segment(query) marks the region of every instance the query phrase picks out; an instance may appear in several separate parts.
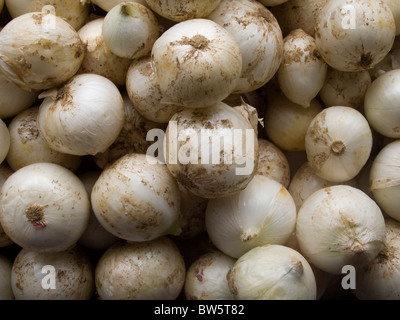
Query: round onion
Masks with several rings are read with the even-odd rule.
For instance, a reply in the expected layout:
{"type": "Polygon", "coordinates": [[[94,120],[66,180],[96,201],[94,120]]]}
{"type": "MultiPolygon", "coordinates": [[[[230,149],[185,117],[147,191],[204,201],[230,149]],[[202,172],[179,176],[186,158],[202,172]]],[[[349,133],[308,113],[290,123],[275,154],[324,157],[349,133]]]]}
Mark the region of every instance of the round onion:
{"type": "Polygon", "coordinates": [[[0,254],[0,300],[13,300],[15,299],[14,294],[12,290],[11,281],[12,261],[6,256],[2,254],[0,254]]]}
{"type": "MultiPolygon", "coordinates": [[[[90,0],[91,3],[96,5],[102,9],[107,12],[111,10],[112,8],[121,3],[127,1],[125,0],[90,0]]],[[[132,0],[129,2],[134,2],[139,3],[143,5],[147,6],[147,4],[145,0],[132,0]]]]}
{"type": "MultiPolygon", "coordinates": [[[[8,178],[14,171],[10,168],[6,162],[4,162],[0,164],[0,189],[8,178]]],[[[0,222],[0,248],[9,246],[14,243],[13,242],[10,238],[4,231],[0,222]]]]}
{"type": "Polygon", "coordinates": [[[6,159],[8,152],[10,148],[11,140],[11,136],[8,128],[6,123],[0,118],[0,164],[6,159]]]}

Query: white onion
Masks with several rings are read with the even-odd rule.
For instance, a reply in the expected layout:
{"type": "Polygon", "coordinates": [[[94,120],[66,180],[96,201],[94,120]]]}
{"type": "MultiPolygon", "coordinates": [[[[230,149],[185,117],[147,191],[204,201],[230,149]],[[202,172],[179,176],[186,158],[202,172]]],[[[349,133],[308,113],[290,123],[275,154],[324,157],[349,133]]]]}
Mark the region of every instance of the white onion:
{"type": "Polygon", "coordinates": [[[7,235],[17,244],[23,248],[44,252],[52,252],[66,250],[75,244],[86,228],[90,212],[90,203],[87,192],[79,178],[71,171],[60,165],[49,163],[34,163],[26,166],[14,172],[5,182],[2,186],[0,204],[1,208],[0,222],[7,235]]]}
{"type": "Polygon", "coordinates": [[[284,39],[283,50],[283,57],[277,74],[279,85],[282,91],[289,100],[304,107],[310,107],[311,102],[318,94],[324,84],[327,72],[327,65],[323,60],[316,46],[315,39],[311,36],[301,29],[295,29],[288,34],[284,39]]]}
{"type": "Polygon", "coordinates": [[[16,300],[89,300],[94,295],[94,273],[92,264],[88,255],[77,247],[64,251],[51,253],[37,252],[23,248],[16,257],[13,263],[11,277],[11,283],[13,292],[16,300]]]}
{"type": "Polygon", "coordinates": [[[110,51],[110,50],[106,45],[103,38],[102,28],[104,17],[100,17],[88,22],[77,31],[86,48],[83,61],[77,73],[93,73],[101,75],[112,81],[116,86],[121,87],[125,86],[127,71],[132,61],[131,59],[119,57],[110,51]]]}
{"type": "Polygon", "coordinates": [[[177,183],[168,170],[165,164],[151,162],[150,156],[143,154],[130,153],[118,159],[110,166],[105,168],[92,189],[91,200],[92,208],[98,220],[107,231],[120,238],[132,241],[148,241],[164,235],[179,234],[180,230],[178,218],[180,210],[180,195],[177,183]]]}
{"type": "MultiPolygon", "coordinates": [[[[102,9],[107,12],[109,11],[115,6],[123,2],[125,2],[125,0],[90,0],[91,3],[96,5],[100,7],[102,9]]],[[[132,0],[129,2],[134,2],[139,3],[143,5],[147,6],[147,4],[145,0],[132,0]]]]}
{"type": "Polygon", "coordinates": [[[363,268],[357,269],[356,286],[352,292],[359,300],[400,300],[400,294],[399,288],[400,282],[400,270],[399,266],[400,258],[400,223],[392,219],[386,219],[386,242],[385,246],[375,259],[369,264],[363,268]]]}
{"type": "Polygon", "coordinates": [[[164,102],[193,108],[207,107],[226,98],[236,88],[242,69],[242,55],[238,44],[231,34],[218,24],[208,19],[190,19],[176,24],[163,33],[154,43],[151,54],[158,79],[164,102]]]}
{"type": "Polygon", "coordinates": [[[323,110],[314,118],[310,124],[305,137],[305,145],[308,162],[316,174],[326,180],[334,182],[344,182],[352,179],[356,177],[366,163],[371,153],[373,140],[372,133],[368,122],[360,112],[350,107],[338,106],[333,106],[323,110]]]}
{"type": "Polygon", "coordinates": [[[0,118],[0,164],[5,160],[7,155],[10,148],[11,140],[10,132],[9,131],[6,123],[0,118]]]}
{"type": "Polygon", "coordinates": [[[6,160],[11,169],[15,171],[29,164],[41,162],[47,162],[61,165],[72,171],[76,171],[82,163],[82,158],[78,156],[63,153],[53,150],[42,136],[39,130],[37,120],[39,110],[39,106],[35,105],[21,112],[12,118],[8,126],[10,134],[10,147],[6,157],[6,160]]]}
{"type": "Polygon", "coordinates": [[[310,265],[304,257],[297,251],[291,248],[281,245],[266,245],[256,247],[243,255],[237,260],[228,275],[228,283],[230,288],[236,299],[241,300],[315,300],[317,291],[315,277],[310,265]]]}
{"type": "Polygon", "coordinates": [[[266,6],[274,6],[279,5],[289,0],[257,0],[261,3],[266,6]]]}
{"type": "Polygon", "coordinates": [[[14,294],[12,290],[11,283],[11,279],[12,261],[6,256],[2,254],[0,254],[0,300],[13,300],[15,299],[14,294]]]}
{"type": "Polygon", "coordinates": [[[278,22],[270,11],[264,6],[256,1],[240,0],[222,0],[219,5],[207,18],[223,26],[234,38],[239,45],[242,56],[242,72],[238,83],[234,91],[236,93],[245,93],[253,91],[265,85],[276,73],[280,65],[282,59],[283,45],[283,36],[278,22]]]}
{"type": "Polygon", "coordinates": [[[59,85],[70,79],[78,70],[84,58],[84,46],[77,32],[71,25],[61,18],[49,13],[36,12],[32,13],[26,13],[11,20],[0,32],[0,72],[10,81],[22,88],[40,90],[49,89],[59,85]]]}
{"type": "Polygon", "coordinates": [[[89,15],[90,8],[89,1],[83,0],[54,0],[50,1],[46,0],[5,0],[5,4],[12,18],[22,15],[29,12],[38,12],[46,10],[48,8],[52,10],[54,14],[62,18],[77,30],[84,24],[89,15]]]}
{"type": "Polygon", "coordinates": [[[145,118],[151,121],[159,123],[167,123],[177,111],[181,110],[182,107],[171,104],[162,103],[163,97],[161,93],[158,80],[154,66],[150,57],[146,57],[144,58],[135,60],[131,63],[127,72],[126,81],[126,90],[136,110],[145,118]]]}
{"type": "MultiPolygon", "coordinates": [[[[4,162],[0,164],[0,189],[8,178],[14,171],[10,168],[6,162],[4,162]]],[[[0,222],[0,248],[9,246],[14,243],[13,242],[10,238],[4,231],[0,222]]]]}
{"type": "Polygon", "coordinates": [[[363,107],[365,94],[371,83],[371,77],[369,72],[365,70],[356,72],[345,72],[329,68],[327,74],[324,84],[319,93],[321,99],[326,107],[337,106],[348,106],[359,110],[363,107]]]}
{"type": "Polygon", "coordinates": [[[60,88],[47,91],[38,96],[44,99],[39,108],[38,122],[40,132],[50,146],[52,148],[60,152],[76,155],[94,155],[100,152],[104,152],[115,140],[118,136],[124,124],[124,105],[121,93],[112,81],[102,76],[95,74],[81,74],[73,77],[70,81],[60,88]]]}
{"type": "Polygon", "coordinates": [[[175,300],[180,293],[184,285],[186,269],[184,261],[179,250],[173,241],[165,236],[151,241],[139,242],[125,242],[116,244],[109,248],[100,258],[96,266],[95,275],[95,282],[98,295],[101,300],[175,300]]]}
{"type": "Polygon", "coordinates": [[[400,35],[400,3],[396,0],[383,0],[389,7],[391,10],[392,11],[395,22],[396,28],[396,36],[399,35],[400,35]]]}
{"type": "Polygon", "coordinates": [[[382,1],[346,0],[328,0],[317,15],[315,27],[315,37],[317,46],[325,62],[334,68],[340,71],[348,71],[353,72],[367,70],[373,67],[387,55],[393,45],[396,29],[394,18],[389,6],[382,1]]]}
{"type": "Polygon", "coordinates": [[[192,0],[175,0],[165,1],[149,0],[145,0],[148,6],[155,12],[161,16],[167,19],[178,22],[198,18],[203,18],[210,14],[213,10],[217,7],[221,0],[204,0],[200,1],[192,0]]]}
{"type": "Polygon", "coordinates": [[[123,2],[110,9],[103,20],[102,31],[104,41],[108,48],[116,55],[123,58],[136,59],[149,55],[154,43],[160,34],[160,30],[157,18],[150,9],[136,2],[123,2]]]}
{"type": "Polygon", "coordinates": [[[221,251],[235,258],[239,258],[243,254],[257,246],[267,244],[284,244],[288,239],[294,230],[296,221],[296,207],[293,199],[287,189],[277,182],[267,177],[256,174],[244,190],[234,195],[210,200],[207,207],[205,219],[207,232],[213,244],[221,251]]]}
{"type": "Polygon", "coordinates": [[[309,196],[303,203],[297,214],[296,229],[296,236],[302,253],[313,265],[322,270],[334,274],[340,274],[344,265],[351,265],[356,269],[364,267],[372,261],[384,247],[386,238],[384,217],[378,205],[361,190],[347,185],[336,185],[318,190],[309,196]]]}
{"type": "Polygon", "coordinates": [[[399,168],[400,150],[400,140],[396,140],[391,142],[381,149],[375,158],[373,159],[369,175],[369,186],[375,200],[382,209],[384,213],[396,220],[400,222],[400,214],[398,208],[398,199],[400,192],[400,172],[399,168]]]}
{"type": "Polygon", "coordinates": [[[365,115],[371,126],[376,131],[386,137],[393,138],[400,138],[400,128],[399,124],[400,116],[400,105],[398,102],[400,95],[398,88],[400,81],[400,69],[392,70],[385,73],[373,81],[367,90],[364,101],[364,109],[365,115]]]}
{"type": "Polygon", "coordinates": [[[186,299],[191,300],[234,300],[234,296],[230,291],[228,284],[227,275],[237,260],[219,251],[213,251],[209,253],[203,254],[192,263],[187,270],[184,287],[184,291],[186,299]]]}

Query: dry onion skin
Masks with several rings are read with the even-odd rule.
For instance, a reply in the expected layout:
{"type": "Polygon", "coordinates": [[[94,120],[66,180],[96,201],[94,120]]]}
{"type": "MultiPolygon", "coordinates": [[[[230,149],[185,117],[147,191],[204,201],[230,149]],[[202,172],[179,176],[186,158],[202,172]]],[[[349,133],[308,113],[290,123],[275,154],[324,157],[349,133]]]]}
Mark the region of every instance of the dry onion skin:
{"type": "Polygon", "coordinates": [[[24,14],[13,19],[8,23],[4,27],[0,33],[0,72],[11,82],[24,89],[44,90],[52,88],[62,84],[76,74],[84,58],[84,45],[77,32],[71,25],[61,18],[50,13],[36,12],[24,14]]]}
{"type": "Polygon", "coordinates": [[[231,257],[238,258],[250,250],[257,246],[267,244],[279,244],[283,245],[288,239],[294,230],[296,221],[296,207],[292,197],[285,187],[270,178],[259,175],[255,175],[251,181],[244,190],[231,196],[214,199],[210,200],[207,206],[205,220],[208,235],[212,243],[220,250],[231,257]]]}
{"type": "Polygon", "coordinates": [[[39,12],[48,9],[53,11],[53,13],[62,18],[67,22],[75,29],[77,30],[84,25],[89,16],[89,1],[83,0],[54,0],[50,1],[46,0],[5,0],[6,7],[12,18],[31,12],[39,12]]]}
{"type": "Polygon", "coordinates": [[[356,177],[366,163],[369,158],[371,153],[373,140],[372,133],[368,122],[362,114],[354,108],[341,106],[335,106],[326,108],[315,117],[310,124],[305,137],[305,147],[309,164],[316,174],[326,180],[333,182],[345,182],[356,177]]]}
{"type": "Polygon", "coordinates": [[[78,71],[78,74],[93,73],[104,76],[113,82],[116,86],[121,87],[125,86],[127,72],[132,59],[119,57],[110,51],[103,39],[102,28],[104,17],[100,17],[88,22],[78,30],[78,34],[85,45],[85,51],[84,58],[78,71]]]}
{"type": "Polygon", "coordinates": [[[90,259],[86,252],[76,247],[64,251],[51,253],[38,252],[26,249],[22,249],[17,255],[13,263],[11,277],[11,283],[13,292],[16,300],[89,300],[94,295],[94,269],[90,259]],[[55,279],[50,279],[53,274],[55,279]]]}
{"type": "Polygon", "coordinates": [[[187,300],[234,300],[234,296],[230,290],[228,284],[227,275],[237,260],[217,250],[214,251],[204,254],[199,257],[191,264],[187,270],[184,287],[184,293],[187,300]]]}
{"type": "Polygon", "coordinates": [[[61,87],[46,91],[40,94],[39,98],[44,98],[39,108],[38,123],[40,132],[51,148],[60,152],[76,155],[92,155],[106,151],[118,136],[124,124],[124,102],[120,91],[112,81],[100,75],[94,74],[78,74],[61,87]]]}
{"type": "Polygon", "coordinates": [[[76,243],[86,228],[90,212],[90,203],[88,195],[82,182],[73,172],[60,165],[49,163],[35,163],[24,167],[14,172],[4,183],[1,189],[1,196],[0,203],[1,209],[0,222],[7,235],[17,244],[23,248],[40,252],[53,252],[66,250],[76,243]]]}
{"type": "Polygon", "coordinates": [[[359,189],[346,185],[337,185],[320,189],[313,193],[304,201],[297,214],[296,229],[296,236],[302,254],[316,267],[331,274],[340,274],[344,265],[351,265],[356,269],[364,267],[372,261],[384,247],[386,239],[385,221],[381,210],[376,202],[359,189]]]}
{"type": "Polygon", "coordinates": [[[167,169],[166,165],[155,161],[149,156],[145,154],[130,153],[118,159],[111,165],[105,168],[93,187],[91,195],[92,208],[97,218],[104,228],[112,234],[125,240],[141,242],[151,240],[166,235],[178,235],[180,231],[179,222],[180,206],[181,202],[179,189],[176,181],[167,169]]]}
{"type": "Polygon", "coordinates": [[[186,269],[184,260],[177,246],[172,240],[167,237],[162,237],[151,241],[139,242],[129,242],[117,243],[106,250],[97,263],[95,271],[95,279],[96,289],[100,300],[175,300],[183,289],[185,278],[186,269]]]}
{"type": "Polygon", "coordinates": [[[355,296],[361,300],[400,300],[400,294],[399,288],[400,284],[400,270],[399,266],[400,258],[400,223],[397,221],[389,218],[385,220],[386,226],[386,242],[385,246],[375,259],[369,264],[363,268],[357,269],[356,286],[352,291],[355,296]]]}
{"type": "Polygon", "coordinates": [[[244,93],[251,92],[263,86],[274,76],[278,69],[282,60],[283,44],[283,38],[281,29],[278,22],[270,11],[264,6],[256,1],[240,0],[222,0],[219,5],[207,18],[221,25],[232,35],[239,45],[243,62],[241,75],[238,83],[233,93],[244,93]]]}
{"type": "Polygon", "coordinates": [[[38,126],[37,119],[39,110],[39,106],[35,105],[21,112],[12,118],[8,126],[10,134],[10,147],[6,157],[6,160],[11,169],[15,171],[29,164],[41,162],[47,162],[61,165],[72,171],[76,171],[82,163],[82,158],[78,156],[68,154],[59,152],[51,148],[47,142],[40,133],[38,126]]]}
{"type": "Polygon", "coordinates": [[[11,281],[12,261],[6,256],[2,254],[0,254],[0,300],[13,300],[15,299],[14,294],[12,290],[11,281]]]}
{"type": "Polygon", "coordinates": [[[391,10],[388,5],[382,1],[348,0],[328,0],[317,15],[315,27],[315,37],[317,46],[325,62],[333,68],[342,71],[356,72],[372,68],[388,54],[393,44],[395,38],[396,28],[394,18],[391,10]]]}
{"type": "Polygon", "coordinates": [[[190,108],[198,108],[207,107],[228,97],[236,87],[242,71],[242,56],[239,45],[230,33],[218,24],[208,19],[198,18],[180,22],[168,29],[157,39],[152,48],[151,56],[154,64],[160,88],[164,103],[173,104],[190,108]]]}
{"type": "Polygon", "coordinates": [[[400,192],[399,158],[400,154],[400,140],[395,140],[383,147],[374,159],[371,166],[369,174],[369,187],[375,200],[382,209],[384,213],[396,220],[400,222],[400,214],[398,208],[398,199],[400,192]]]}
{"type": "Polygon", "coordinates": [[[228,285],[235,298],[239,300],[316,300],[317,288],[314,274],[308,261],[297,251],[286,246],[269,244],[257,247],[242,255],[235,263],[228,275],[228,285]]]}

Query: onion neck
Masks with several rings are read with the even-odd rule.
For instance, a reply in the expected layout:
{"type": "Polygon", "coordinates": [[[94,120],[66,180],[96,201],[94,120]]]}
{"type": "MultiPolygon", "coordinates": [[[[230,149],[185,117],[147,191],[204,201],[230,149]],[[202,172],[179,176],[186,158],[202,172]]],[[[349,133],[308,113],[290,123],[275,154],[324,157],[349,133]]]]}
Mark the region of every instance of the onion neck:
{"type": "Polygon", "coordinates": [[[25,213],[27,219],[32,225],[33,226],[37,228],[42,228],[46,227],[46,222],[45,220],[43,207],[37,204],[31,204],[26,208],[25,213]]]}

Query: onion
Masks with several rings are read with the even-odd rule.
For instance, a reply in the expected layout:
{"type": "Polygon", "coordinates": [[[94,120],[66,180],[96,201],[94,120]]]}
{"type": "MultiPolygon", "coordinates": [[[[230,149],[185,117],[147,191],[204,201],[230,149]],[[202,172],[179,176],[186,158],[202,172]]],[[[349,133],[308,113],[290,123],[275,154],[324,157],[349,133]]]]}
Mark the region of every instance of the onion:
{"type": "Polygon", "coordinates": [[[102,32],[104,41],[108,48],[116,55],[123,58],[136,59],[149,55],[152,47],[154,43],[160,34],[160,30],[157,18],[150,9],[136,2],[124,2],[112,8],[105,16],[102,27],[102,32]]]}
{"type": "Polygon", "coordinates": [[[284,39],[283,50],[283,58],[277,74],[279,85],[282,91],[289,100],[304,107],[310,107],[311,102],[318,94],[324,84],[327,72],[327,65],[323,60],[316,46],[315,39],[311,36],[301,29],[295,29],[288,34],[284,39]]]}
{"type": "Polygon", "coordinates": [[[394,18],[389,6],[382,1],[344,0],[328,0],[317,16],[315,27],[315,35],[317,47],[326,63],[337,70],[355,72],[369,69],[373,67],[387,55],[393,45],[396,29],[394,18]]]}
{"type": "Polygon", "coordinates": [[[171,104],[193,108],[207,107],[228,97],[236,87],[242,70],[242,55],[238,44],[230,33],[218,24],[208,19],[190,19],[176,24],[163,33],[156,41],[153,46],[151,55],[155,68],[164,102],[171,104]]]}
{"type": "Polygon", "coordinates": [[[39,109],[39,106],[33,106],[13,117],[8,126],[10,134],[10,147],[6,157],[6,160],[11,169],[15,171],[29,164],[41,162],[47,162],[61,165],[72,171],[76,171],[82,163],[82,159],[81,157],[58,152],[52,149],[40,133],[37,121],[39,109]]]}
{"type": "Polygon", "coordinates": [[[0,222],[7,235],[17,244],[23,248],[40,252],[52,252],[66,250],[75,244],[86,228],[90,212],[90,202],[86,191],[80,179],[71,171],[62,166],[51,163],[34,163],[26,166],[16,171],[6,180],[1,189],[0,210],[0,222]]]}
{"type": "Polygon", "coordinates": [[[279,5],[289,0],[257,0],[261,3],[266,6],[274,6],[279,5]]]}
{"type": "Polygon", "coordinates": [[[76,155],[94,155],[100,152],[104,152],[115,141],[123,127],[124,121],[124,106],[123,99],[120,92],[113,82],[102,76],[95,74],[81,74],[73,77],[70,81],[60,88],[47,91],[38,96],[44,99],[39,108],[38,122],[40,132],[48,143],[51,148],[60,152],[76,155]]]}
{"type": "Polygon", "coordinates": [[[89,5],[89,1],[83,0],[54,0],[50,1],[46,0],[4,0],[9,13],[12,18],[31,12],[44,12],[48,9],[52,11],[52,13],[62,18],[72,26],[76,30],[83,26],[89,16],[90,7],[89,5]]]}
{"type": "Polygon", "coordinates": [[[396,36],[399,35],[400,35],[400,3],[396,0],[383,0],[389,7],[391,10],[392,11],[395,22],[396,28],[396,36]]]}
{"type": "MultiPolygon", "coordinates": [[[[90,0],[91,3],[96,5],[100,7],[102,9],[107,12],[111,10],[112,8],[121,3],[125,2],[125,0],[90,0]]],[[[145,0],[132,0],[129,2],[134,2],[147,6],[147,4],[145,0]]]]}
{"type": "Polygon", "coordinates": [[[400,300],[400,294],[399,288],[400,280],[400,270],[399,266],[400,258],[400,223],[390,218],[385,220],[386,230],[386,242],[385,246],[375,259],[365,267],[357,270],[356,283],[356,287],[352,292],[359,300],[400,300]]]}
{"type": "Polygon", "coordinates": [[[267,244],[284,244],[288,239],[294,230],[296,221],[296,207],[292,197],[285,187],[270,178],[259,175],[255,175],[254,177],[245,189],[234,195],[210,200],[207,207],[205,219],[207,231],[211,241],[218,249],[234,258],[238,258],[242,255],[257,246],[267,244]]]}
{"type": "Polygon", "coordinates": [[[398,208],[398,199],[400,192],[399,160],[400,158],[400,140],[396,140],[389,143],[381,149],[375,158],[373,159],[369,175],[369,186],[375,200],[381,208],[383,212],[399,222],[400,220],[400,214],[398,208]]]}
{"type": "Polygon", "coordinates": [[[392,70],[385,73],[373,81],[367,90],[364,101],[364,109],[365,115],[372,128],[384,136],[395,139],[400,138],[400,128],[399,124],[400,116],[400,105],[398,102],[400,95],[398,88],[400,81],[400,69],[392,70]]]}
{"type": "Polygon", "coordinates": [[[213,10],[217,7],[221,0],[204,0],[200,1],[192,0],[177,0],[165,1],[149,0],[145,0],[148,6],[154,11],[161,16],[167,19],[179,22],[186,20],[189,20],[197,18],[203,18],[210,14],[213,10]]]}
{"type": "Polygon", "coordinates": [[[181,110],[183,107],[162,103],[163,97],[161,93],[158,80],[151,57],[146,57],[144,58],[135,60],[131,63],[127,72],[126,81],[126,91],[135,108],[144,118],[157,123],[167,123],[177,111],[181,110]]]}
{"type": "Polygon", "coordinates": [[[289,186],[290,180],[290,168],[289,163],[285,155],[281,149],[271,142],[263,138],[258,138],[259,156],[258,164],[256,174],[266,176],[282,184],[285,188],[289,186]]]}
{"type": "Polygon", "coordinates": [[[282,59],[283,45],[283,36],[278,22],[270,11],[264,6],[256,1],[240,0],[222,0],[219,5],[207,18],[221,25],[232,35],[239,45],[242,56],[242,72],[238,83],[234,91],[236,93],[245,93],[253,91],[263,86],[272,78],[279,68],[282,59]]]}
{"type": "Polygon", "coordinates": [[[92,208],[98,220],[107,231],[120,238],[132,241],[148,241],[164,235],[177,234],[181,231],[178,222],[181,201],[178,186],[175,180],[169,172],[166,165],[152,161],[151,157],[143,154],[130,153],[120,158],[109,167],[105,168],[92,189],[91,198],[92,208]]]}
{"type": "MultiPolygon", "coordinates": [[[[242,113],[222,102],[220,102],[208,108],[193,109],[187,108],[176,113],[169,122],[165,136],[165,151],[166,163],[169,170],[176,179],[180,183],[197,196],[204,198],[214,198],[233,194],[245,188],[255,174],[258,160],[258,147],[257,134],[250,122],[242,113]]],[[[253,112],[255,108],[249,107],[253,112]]]]}
{"type": "Polygon", "coordinates": [[[230,257],[219,251],[213,251],[202,255],[191,264],[186,273],[186,277],[184,287],[184,292],[186,299],[191,300],[234,300],[233,294],[230,291],[228,284],[227,275],[235,263],[236,259],[230,257]]]}
{"type": "Polygon", "coordinates": [[[361,190],[347,185],[337,185],[320,189],[309,196],[303,203],[297,214],[296,229],[296,235],[301,252],[313,265],[322,270],[334,274],[340,274],[344,265],[352,265],[356,270],[369,264],[384,247],[386,238],[384,217],[378,205],[361,190]]]}
{"type": "Polygon", "coordinates": [[[127,71],[133,59],[123,58],[119,57],[110,51],[103,39],[102,28],[104,17],[100,17],[88,22],[78,30],[78,34],[85,45],[86,48],[83,61],[78,72],[79,74],[86,73],[93,73],[104,76],[113,82],[117,87],[123,87],[126,82],[127,71]]]}
{"type": "Polygon", "coordinates": [[[173,300],[177,298],[183,288],[185,279],[185,264],[178,248],[172,240],[166,237],[162,237],[154,240],[142,242],[128,242],[118,243],[109,248],[100,258],[96,266],[95,273],[95,282],[98,295],[101,300],[173,300]]]}
{"type": "Polygon", "coordinates": [[[52,253],[37,252],[26,249],[21,249],[15,259],[12,267],[11,280],[12,289],[16,300],[88,300],[93,296],[94,290],[94,274],[93,267],[88,255],[77,247],[75,247],[65,251],[52,253]]]}
{"type": "Polygon", "coordinates": [[[0,164],[5,160],[9,150],[10,149],[11,139],[10,133],[6,124],[1,118],[0,121],[0,164]]]}
{"type": "Polygon", "coordinates": [[[70,79],[78,70],[84,58],[84,46],[76,30],[68,23],[61,18],[50,13],[34,12],[24,14],[13,19],[4,27],[0,33],[0,71],[6,79],[24,89],[44,90],[60,85],[70,79]]]}
{"type": "Polygon", "coordinates": [[[315,300],[317,291],[315,277],[310,265],[304,257],[297,251],[291,248],[281,245],[263,245],[255,248],[246,253],[237,260],[228,275],[228,283],[231,291],[234,295],[235,299],[244,300],[315,300]]]}
{"type": "Polygon", "coordinates": [[[326,180],[333,182],[344,182],[352,179],[356,177],[366,163],[371,153],[373,140],[372,133],[368,122],[360,112],[350,107],[335,106],[327,108],[322,111],[314,118],[310,124],[305,137],[305,146],[308,160],[311,167],[317,175],[326,180]]]}
{"type": "MultiPolygon", "coordinates": [[[[14,171],[10,168],[6,162],[4,162],[0,164],[0,189],[8,178],[14,171]]],[[[4,231],[0,222],[0,248],[9,246],[14,243],[13,242],[10,238],[4,231]]]]}
{"type": "Polygon", "coordinates": [[[15,299],[14,294],[12,290],[11,283],[11,277],[12,263],[10,259],[6,256],[2,254],[0,254],[0,300],[13,300],[15,299]]]}

